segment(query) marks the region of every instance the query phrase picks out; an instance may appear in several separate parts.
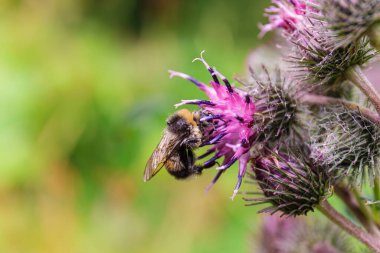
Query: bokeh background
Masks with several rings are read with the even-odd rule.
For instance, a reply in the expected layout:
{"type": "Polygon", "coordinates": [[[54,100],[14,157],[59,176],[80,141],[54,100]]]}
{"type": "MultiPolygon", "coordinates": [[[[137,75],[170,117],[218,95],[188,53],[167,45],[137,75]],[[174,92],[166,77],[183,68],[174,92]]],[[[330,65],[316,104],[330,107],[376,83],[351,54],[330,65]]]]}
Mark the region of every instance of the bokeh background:
{"type": "Polygon", "coordinates": [[[233,168],[207,195],[204,190],[214,176],[213,170],[200,177],[185,181],[175,181],[164,171],[148,183],[143,183],[142,176],[146,161],[158,142],[165,124],[165,118],[175,110],[173,105],[181,99],[203,97],[191,84],[182,80],[168,78],[168,69],[184,71],[202,80],[211,79],[201,63],[191,63],[204,48],[206,59],[228,77],[245,74],[245,61],[249,52],[259,44],[257,22],[265,22],[262,14],[269,1],[191,0],[1,0],[0,5],[0,252],[47,252],[51,253],[116,252],[250,252],[258,225],[257,209],[245,207],[239,197],[234,202],[230,199],[236,178],[233,168]]]}

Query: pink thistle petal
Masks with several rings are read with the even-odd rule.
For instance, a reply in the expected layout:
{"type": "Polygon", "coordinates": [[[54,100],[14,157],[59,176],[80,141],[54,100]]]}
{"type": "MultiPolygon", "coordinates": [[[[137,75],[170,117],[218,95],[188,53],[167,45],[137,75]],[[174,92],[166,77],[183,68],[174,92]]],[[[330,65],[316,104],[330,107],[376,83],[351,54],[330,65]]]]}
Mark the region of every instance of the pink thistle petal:
{"type": "Polygon", "coordinates": [[[258,37],[263,37],[267,32],[272,31],[278,29],[282,29],[288,34],[293,34],[297,30],[299,25],[305,18],[307,11],[314,11],[305,3],[308,2],[312,3],[312,0],[307,1],[287,0],[272,0],[273,5],[265,10],[266,11],[265,16],[269,18],[269,23],[265,25],[258,25],[261,31],[258,37]]]}
{"type": "Polygon", "coordinates": [[[190,81],[194,83],[198,88],[205,92],[208,96],[212,96],[215,91],[210,87],[198,81],[194,78],[184,73],[179,72],[171,70],[169,70],[169,77],[171,78],[175,77],[179,77],[190,81]]]}
{"type": "Polygon", "coordinates": [[[216,105],[211,102],[206,100],[199,100],[195,99],[193,100],[182,100],[182,102],[180,103],[175,104],[175,106],[176,108],[183,105],[190,104],[202,105],[207,107],[208,106],[212,106],[216,105]]]}

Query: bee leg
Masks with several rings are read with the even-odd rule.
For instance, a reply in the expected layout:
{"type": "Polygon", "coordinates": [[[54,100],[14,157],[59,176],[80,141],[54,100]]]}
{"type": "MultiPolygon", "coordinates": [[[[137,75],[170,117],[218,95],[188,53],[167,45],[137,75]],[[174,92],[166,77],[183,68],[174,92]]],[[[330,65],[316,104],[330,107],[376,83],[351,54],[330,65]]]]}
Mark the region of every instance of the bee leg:
{"type": "Polygon", "coordinates": [[[216,164],[218,164],[219,167],[219,163],[215,161],[213,161],[207,164],[203,164],[202,166],[195,165],[193,168],[193,172],[196,174],[201,174],[203,170],[204,169],[208,169],[212,167],[216,164]]]}
{"type": "Polygon", "coordinates": [[[185,143],[185,144],[189,144],[198,142],[198,139],[196,138],[191,138],[191,137],[187,139],[185,143]]]}
{"type": "Polygon", "coordinates": [[[211,148],[212,149],[210,149],[203,154],[197,157],[197,160],[203,159],[204,158],[215,152],[215,150],[211,148]]]}
{"type": "Polygon", "coordinates": [[[201,174],[203,170],[203,167],[201,166],[195,166],[197,165],[193,166],[193,170],[192,168],[194,174],[201,174]]]}
{"type": "Polygon", "coordinates": [[[187,178],[193,174],[193,166],[195,162],[195,159],[194,154],[191,149],[190,149],[185,146],[180,146],[178,152],[178,157],[176,157],[178,161],[177,160],[176,166],[174,169],[168,170],[168,172],[178,179],[183,179],[187,178]]]}
{"type": "Polygon", "coordinates": [[[188,170],[189,174],[201,174],[203,169],[201,166],[198,166],[194,165],[196,159],[192,150],[190,149],[186,149],[186,158],[187,164],[186,166],[188,170]]]}
{"type": "Polygon", "coordinates": [[[210,140],[206,141],[200,145],[200,147],[208,145],[211,145],[216,143],[220,140],[226,135],[228,134],[226,133],[222,133],[218,135],[217,136],[210,140]]]}
{"type": "Polygon", "coordinates": [[[194,154],[192,150],[190,149],[186,149],[186,157],[188,166],[192,166],[194,164],[195,160],[194,154]]]}
{"type": "Polygon", "coordinates": [[[184,141],[183,141],[181,145],[184,145],[190,147],[194,147],[198,146],[200,141],[199,138],[195,138],[194,136],[194,138],[190,137],[191,138],[188,138],[184,141]]]}

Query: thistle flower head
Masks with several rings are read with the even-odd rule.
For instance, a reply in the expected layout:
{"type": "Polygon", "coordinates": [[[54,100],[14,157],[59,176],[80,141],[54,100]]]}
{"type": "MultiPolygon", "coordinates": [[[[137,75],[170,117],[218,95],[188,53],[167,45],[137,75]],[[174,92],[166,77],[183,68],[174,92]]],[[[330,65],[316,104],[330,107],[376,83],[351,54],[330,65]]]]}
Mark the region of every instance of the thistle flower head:
{"type": "Polygon", "coordinates": [[[291,34],[297,29],[297,25],[300,21],[304,19],[305,13],[307,10],[307,5],[301,0],[272,0],[273,6],[271,6],[264,11],[266,12],[265,16],[267,16],[269,20],[269,23],[265,25],[259,25],[261,32],[258,36],[262,37],[268,32],[277,29],[282,29],[287,34],[291,34]]]}
{"type": "Polygon", "coordinates": [[[327,36],[334,40],[335,48],[348,46],[349,44],[354,43],[368,31],[372,24],[373,24],[380,19],[380,0],[323,0],[319,2],[320,16],[312,17],[324,21],[328,30],[327,36]]]}
{"type": "MultiPolygon", "coordinates": [[[[292,1],[294,0],[273,0],[274,6],[270,7],[267,11],[271,22],[267,25],[262,27],[262,33],[278,28],[282,28],[285,32],[286,39],[294,45],[293,53],[289,55],[291,66],[295,73],[294,77],[299,81],[305,83],[312,84],[316,92],[336,97],[351,96],[351,87],[341,85],[345,79],[345,73],[352,67],[365,64],[378,53],[369,44],[369,39],[366,37],[359,38],[352,43],[337,45],[336,41],[331,39],[331,31],[325,16],[322,11],[321,5],[318,1],[312,0],[292,1]]],[[[330,2],[350,2],[355,0],[334,0],[330,2]]]]}
{"type": "MultiPolygon", "coordinates": [[[[259,212],[268,212],[273,214],[279,211],[284,215],[291,216],[304,215],[313,210],[316,205],[328,195],[329,180],[324,167],[308,157],[310,156],[299,151],[295,154],[287,154],[278,152],[257,158],[253,163],[252,168],[254,174],[250,174],[250,179],[256,181],[261,189],[264,196],[260,198],[253,198],[245,197],[244,199],[250,202],[246,205],[252,205],[266,203],[272,205],[264,209],[259,212]]],[[[248,192],[245,194],[257,194],[254,192],[248,192]]]]}
{"type": "Polygon", "coordinates": [[[330,175],[331,174],[337,181],[347,176],[352,184],[362,185],[367,177],[372,186],[374,179],[380,175],[380,129],[377,125],[366,118],[357,111],[348,110],[342,107],[326,109],[318,123],[319,132],[313,136],[313,156],[318,157],[327,166],[330,175]]]}
{"type": "Polygon", "coordinates": [[[200,146],[213,145],[204,155],[198,157],[201,159],[213,154],[215,155],[205,162],[203,166],[207,168],[215,164],[217,159],[224,157],[222,164],[217,168],[218,172],[215,178],[210,186],[216,182],[222,173],[230,167],[234,163],[239,160],[239,167],[238,180],[233,197],[234,197],[240,186],[246,170],[247,164],[250,158],[249,151],[255,138],[256,133],[253,127],[256,108],[254,103],[248,94],[233,87],[227,79],[215,69],[210,67],[202,56],[196,59],[202,62],[210,73],[213,79],[210,83],[210,86],[200,82],[188,75],[170,70],[171,77],[178,76],[188,80],[192,82],[208,96],[210,100],[184,100],[175,106],[180,106],[186,104],[194,104],[199,106],[201,110],[201,115],[205,115],[199,120],[208,124],[203,130],[204,143],[200,146]],[[224,85],[218,80],[221,79],[224,85]]]}
{"type": "Polygon", "coordinates": [[[258,133],[256,141],[268,143],[277,142],[282,139],[289,137],[290,141],[301,136],[302,124],[300,118],[300,114],[304,109],[297,101],[297,99],[301,94],[300,86],[296,86],[294,82],[284,77],[279,69],[276,69],[272,75],[268,71],[264,66],[263,69],[263,75],[257,76],[251,69],[251,73],[253,82],[249,82],[243,83],[248,93],[254,98],[256,106],[256,111],[255,115],[256,121],[255,127],[258,133]]]}

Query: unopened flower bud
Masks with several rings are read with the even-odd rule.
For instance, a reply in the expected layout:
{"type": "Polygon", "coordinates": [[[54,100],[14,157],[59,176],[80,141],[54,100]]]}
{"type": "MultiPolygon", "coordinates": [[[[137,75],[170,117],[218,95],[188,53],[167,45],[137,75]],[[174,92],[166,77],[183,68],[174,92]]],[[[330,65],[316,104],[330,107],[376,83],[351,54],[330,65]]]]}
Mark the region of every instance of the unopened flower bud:
{"type": "Polygon", "coordinates": [[[328,29],[328,36],[334,41],[335,47],[345,47],[357,41],[371,29],[374,23],[380,20],[380,1],[376,0],[322,0],[318,5],[320,12],[320,16],[317,18],[325,22],[328,29]]]}
{"type": "Polygon", "coordinates": [[[296,154],[274,153],[257,158],[253,163],[252,169],[254,175],[250,175],[251,179],[256,181],[261,189],[264,196],[260,198],[251,198],[245,197],[244,199],[251,202],[247,205],[254,204],[268,203],[272,205],[259,212],[268,212],[272,214],[280,211],[284,215],[290,216],[305,215],[310,211],[313,211],[315,206],[328,195],[329,181],[325,168],[310,159],[307,154],[302,154],[300,152],[296,154]]]}
{"type": "Polygon", "coordinates": [[[302,136],[301,132],[303,127],[301,117],[301,112],[307,109],[297,102],[301,93],[300,86],[295,85],[295,83],[283,76],[280,70],[276,69],[272,75],[268,71],[264,66],[263,68],[263,73],[259,76],[251,70],[252,81],[250,82],[243,83],[248,93],[255,99],[256,111],[255,115],[256,123],[254,127],[257,129],[257,141],[267,143],[274,143],[286,139],[293,140],[302,136]]]}
{"type": "Polygon", "coordinates": [[[348,110],[342,107],[333,107],[326,110],[318,123],[318,133],[313,136],[313,150],[314,156],[319,156],[328,169],[330,175],[334,176],[337,181],[348,176],[350,182],[360,185],[368,178],[371,185],[373,184],[375,178],[380,175],[380,129],[377,125],[366,118],[357,111],[348,110]]]}
{"type": "MultiPolygon", "coordinates": [[[[295,78],[300,81],[314,86],[318,93],[336,97],[342,97],[342,92],[343,94],[348,87],[341,87],[348,84],[344,82],[346,79],[345,73],[355,66],[361,66],[378,54],[369,44],[368,38],[363,38],[347,46],[333,49],[331,47],[331,41],[329,41],[325,38],[310,34],[310,31],[303,33],[303,38],[301,41],[297,42],[291,57],[292,58],[291,62],[295,71],[295,78]]],[[[318,28],[311,28],[309,30],[315,29],[318,30],[318,28]]],[[[318,25],[313,23],[313,27],[318,25]]]]}

